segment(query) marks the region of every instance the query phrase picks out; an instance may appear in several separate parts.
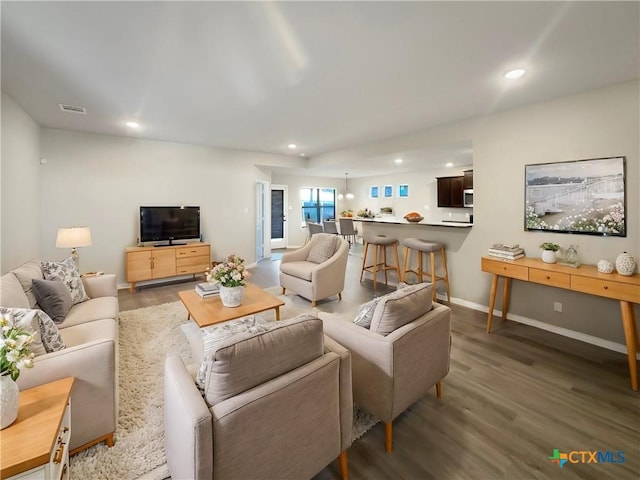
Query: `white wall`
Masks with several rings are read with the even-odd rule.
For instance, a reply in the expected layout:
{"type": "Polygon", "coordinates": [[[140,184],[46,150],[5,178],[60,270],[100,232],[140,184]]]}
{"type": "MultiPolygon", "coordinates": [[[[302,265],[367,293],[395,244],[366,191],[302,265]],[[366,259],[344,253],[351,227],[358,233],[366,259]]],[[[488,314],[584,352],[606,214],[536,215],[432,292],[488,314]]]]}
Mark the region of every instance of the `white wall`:
{"type": "MultiPolygon", "coordinates": [[[[447,242],[452,295],[464,301],[482,305],[488,305],[490,275],[480,271],[480,258],[491,244],[497,242],[519,243],[530,256],[538,256],[540,242],[553,241],[566,248],[571,244],[577,244],[583,262],[593,264],[602,259],[614,260],[618,253],[627,251],[638,257],[640,253],[640,171],[639,148],[640,143],[639,82],[634,81],[459,123],[317,157],[311,160],[310,167],[333,166],[345,159],[366,155],[373,156],[448,142],[472,141],[473,147],[474,193],[474,227],[467,232],[439,227],[424,230],[424,235],[447,242]],[[627,237],[599,237],[524,231],[524,165],[529,164],[606,157],[625,156],[627,164],[627,237]]],[[[618,302],[533,284],[514,282],[510,312],[531,319],[619,343],[624,343],[618,302]],[[553,301],[563,302],[564,312],[560,314],[553,311],[553,301]]],[[[433,183],[442,172],[427,172],[427,180],[419,173],[408,182],[412,192],[415,184],[431,184],[431,195],[425,200],[434,202],[433,183]]],[[[357,187],[356,195],[364,195],[368,184],[392,183],[385,178],[355,179],[349,183],[357,187]]],[[[354,204],[355,209],[367,206],[357,197],[354,204]]]]}
{"type": "Polygon", "coordinates": [[[2,143],[0,166],[1,191],[0,240],[0,258],[1,272],[5,273],[15,267],[29,260],[40,256],[40,174],[39,125],[14,101],[2,91],[1,120],[2,143]]]}
{"type": "Polygon", "coordinates": [[[250,263],[255,259],[255,184],[258,179],[270,181],[269,174],[254,165],[299,165],[300,160],[288,157],[212,148],[202,146],[48,129],[42,129],[42,155],[49,159],[42,171],[42,194],[43,198],[41,248],[42,256],[48,258],[63,258],[69,253],[55,248],[55,233],[60,226],[89,225],[92,231],[93,245],[79,250],[82,271],[98,270],[116,272],[120,284],[125,283],[124,248],[136,245],[138,234],[138,209],[140,205],[201,205],[201,226],[204,241],[212,243],[212,259],[220,259],[232,253],[240,254],[250,263]]]}

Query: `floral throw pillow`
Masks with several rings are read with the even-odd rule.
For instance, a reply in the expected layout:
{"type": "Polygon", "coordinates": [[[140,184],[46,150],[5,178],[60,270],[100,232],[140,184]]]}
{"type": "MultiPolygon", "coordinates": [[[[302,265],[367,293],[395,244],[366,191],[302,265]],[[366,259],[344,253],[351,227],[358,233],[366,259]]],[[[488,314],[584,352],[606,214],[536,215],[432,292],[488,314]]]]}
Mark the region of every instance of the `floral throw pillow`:
{"type": "Polygon", "coordinates": [[[69,291],[74,305],[89,299],[82,282],[76,265],[72,258],[70,257],[62,262],[56,262],[44,261],[40,263],[46,280],[61,280],[69,291]]]}
{"type": "Polygon", "coordinates": [[[361,304],[355,317],[353,321],[354,324],[364,328],[370,329],[371,324],[374,312],[376,307],[379,302],[383,297],[377,297],[372,300],[368,302],[361,304]]]}
{"type": "Polygon", "coordinates": [[[31,345],[31,351],[37,356],[56,351],[66,348],[65,344],[57,327],[53,321],[45,312],[35,309],[12,308],[0,307],[0,313],[4,316],[8,316],[14,324],[18,324],[26,330],[35,333],[33,342],[31,345]]]}

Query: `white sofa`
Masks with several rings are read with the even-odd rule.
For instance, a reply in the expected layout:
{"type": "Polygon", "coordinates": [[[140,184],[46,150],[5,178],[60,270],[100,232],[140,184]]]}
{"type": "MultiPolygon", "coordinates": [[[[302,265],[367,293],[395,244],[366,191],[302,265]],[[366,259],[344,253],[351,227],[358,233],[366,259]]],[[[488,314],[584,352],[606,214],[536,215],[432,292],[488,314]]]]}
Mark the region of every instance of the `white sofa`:
{"type": "MultiPolygon", "coordinates": [[[[107,445],[112,446],[117,417],[118,385],[117,365],[118,327],[118,303],[115,274],[81,278],[89,300],[73,305],[62,323],[57,325],[66,347],[62,350],[44,354],[36,357],[33,368],[22,370],[17,383],[22,390],[70,376],[75,377],[71,398],[71,429],[70,452],[75,453],[99,442],[106,441],[107,445]]],[[[31,291],[32,278],[44,278],[39,260],[33,260],[0,277],[0,306],[12,308],[39,308],[31,291]]]]}

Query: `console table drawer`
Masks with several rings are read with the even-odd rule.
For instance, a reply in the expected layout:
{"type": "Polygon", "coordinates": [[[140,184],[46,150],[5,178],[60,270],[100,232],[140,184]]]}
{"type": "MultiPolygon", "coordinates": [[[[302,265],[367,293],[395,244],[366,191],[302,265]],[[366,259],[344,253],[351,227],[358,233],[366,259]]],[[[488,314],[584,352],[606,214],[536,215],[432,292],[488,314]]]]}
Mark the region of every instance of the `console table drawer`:
{"type": "Polygon", "coordinates": [[[570,275],[563,273],[537,269],[535,268],[529,268],[529,281],[541,284],[562,288],[569,289],[571,286],[571,282],[570,275]]]}
{"type": "Polygon", "coordinates": [[[518,265],[505,261],[482,258],[482,270],[487,272],[492,273],[506,277],[527,281],[529,277],[529,270],[527,266],[518,265]]]}
{"type": "Polygon", "coordinates": [[[624,283],[606,280],[597,279],[573,275],[571,278],[571,289],[576,291],[634,303],[640,303],[640,290],[636,284],[624,283]]]}
{"type": "Polygon", "coordinates": [[[176,258],[178,259],[192,257],[205,256],[209,256],[209,245],[195,245],[193,246],[188,246],[180,247],[176,248],[176,258]]]}

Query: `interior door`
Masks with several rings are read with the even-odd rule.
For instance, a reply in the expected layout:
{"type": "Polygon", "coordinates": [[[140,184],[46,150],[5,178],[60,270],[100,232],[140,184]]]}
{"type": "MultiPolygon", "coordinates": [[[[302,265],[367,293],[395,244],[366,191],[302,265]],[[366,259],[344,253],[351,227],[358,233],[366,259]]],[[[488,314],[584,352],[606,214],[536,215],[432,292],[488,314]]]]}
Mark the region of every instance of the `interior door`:
{"type": "Polygon", "coordinates": [[[265,233],[266,211],[266,198],[267,186],[266,182],[258,181],[256,184],[256,256],[256,263],[266,257],[267,252],[265,252],[265,233]]]}
{"type": "Polygon", "coordinates": [[[287,211],[286,206],[288,205],[287,192],[287,186],[283,185],[271,185],[271,239],[270,243],[271,249],[286,248],[288,243],[288,234],[286,212],[287,211]]]}

